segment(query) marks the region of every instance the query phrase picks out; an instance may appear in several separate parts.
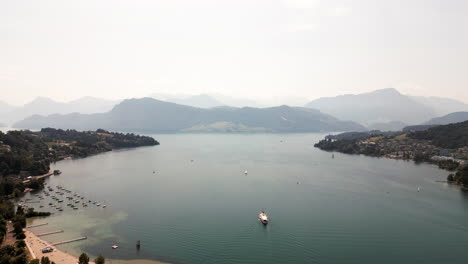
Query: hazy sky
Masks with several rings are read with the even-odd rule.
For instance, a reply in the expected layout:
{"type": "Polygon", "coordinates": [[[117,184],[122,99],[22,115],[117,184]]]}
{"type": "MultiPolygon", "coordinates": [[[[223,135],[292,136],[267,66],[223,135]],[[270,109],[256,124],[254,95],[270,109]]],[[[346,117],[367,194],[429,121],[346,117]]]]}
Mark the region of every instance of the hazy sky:
{"type": "Polygon", "coordinates": [[[110,0],[74,1],[0,0],[0,100],[20,105],[39,95],[61,100],[71,100],[85,95],[108,98],[142,97],[154,93],[186,94],[211,93],[254,99],[273,100],[283,96],[313,99],[324,96],[364,92],[393,86],[404,93],[451,97],[468,102],[468,0],[342,0],[172,0],[122,1],[110,0]]]}

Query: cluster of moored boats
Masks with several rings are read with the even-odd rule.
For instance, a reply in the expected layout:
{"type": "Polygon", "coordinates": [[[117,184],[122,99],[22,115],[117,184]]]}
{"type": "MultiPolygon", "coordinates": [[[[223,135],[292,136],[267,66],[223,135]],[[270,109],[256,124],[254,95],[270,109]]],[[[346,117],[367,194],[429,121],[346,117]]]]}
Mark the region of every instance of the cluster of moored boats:
{"type": "MultiPolygon", "coordinates": [[[[59,211],[63,211],[65,207],[61,206],[66,202],[66,206],[74,210],[78,210],[81,206],[82,208],[90,206],[93,206],[105,208],[108,207],[104,204],[101,204],[100,202],[87,199],[82,195],[74,193],[70,190],[63,187],[59,185],[57,185],[55,190],[53,187],[49,186],[46,187],[47,190],[43,190],[41,193],[33,195],[39,199],[39,201],[31,201],[34,199],[26,199],[25,201],[21,201],[18,205],[24,207],[28,207],[27,203],[39,203],[47,198],[54,200],[50,202],[47,204],[52,208],[54,208],[59,211]]],[[[40,204],[39,208],[43,208],[45,206],[40,204]]]]}

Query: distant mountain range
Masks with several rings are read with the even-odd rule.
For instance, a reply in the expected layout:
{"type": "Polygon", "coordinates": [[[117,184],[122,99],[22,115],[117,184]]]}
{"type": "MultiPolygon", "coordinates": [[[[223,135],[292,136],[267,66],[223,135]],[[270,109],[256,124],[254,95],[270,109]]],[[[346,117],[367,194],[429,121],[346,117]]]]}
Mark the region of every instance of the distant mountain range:
{"type": "Polygon", "coordinates": [[[65,103],[63,102],[58,102],[48,98],[43,97],[39,97],[21,107],[15,107],[0,103],[0,122],[10,124],[24,119],[33,115],[48,115],[60,113],[60,114],[77,113],[88,114],[106,112],[110,111],[119,101],[114,101],[91,97],[85,97],[65,103]]]}
{"type": "Polygon", "coordinates": [[[359,124],[349,121],[343,121],[314,109],[299,107],[282,106],[266,108],[256,108],[246,107],[242,108],[226,107],[218,107],[207,109],[199,108],[161,101],[151,98],[125,100],[106,113],[94,114],[79,114],[75,113],[66,115],[56,114],[48,116],[40,116],[36,115],[14,124],[15,127],[32,129],[46,127],[83,130],[92,130],[100,128],[116,131],[124,131],[154,133],[189,132],[320,132],[343,131],[360,131],[366,129],[359,124]]]}
{"type": "Polygon", "coordinates": [[[422,123],[435,117],[455,111],[461,111],[468,108],[468,105],[452,99],[433,97],[419,97],[403,95],[393,88],[388,88],[367,93],[352,95],[344,95],[335,97],[321,98],[308,103],[306,107],[314,108],[343,120],[348,120],[360,123],[371,129],[390,130],[398,130],[402,128],[407,124],[413,125],[422,123]]]}
{"type": "Polygon", "coordinates": [[[468,112],[456,112],[440,117],[434,118],[424,123],[424,125],[445,125],[453,123],[458,123],[463,122],[468,120],[468,112]]]}

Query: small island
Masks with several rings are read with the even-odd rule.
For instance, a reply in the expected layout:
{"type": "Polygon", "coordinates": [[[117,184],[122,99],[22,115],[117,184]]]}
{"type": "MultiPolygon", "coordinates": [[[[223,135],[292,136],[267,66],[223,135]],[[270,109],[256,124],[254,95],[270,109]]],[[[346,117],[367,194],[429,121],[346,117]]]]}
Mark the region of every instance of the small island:
{"type": "Polygon", "coordinates": [[[468,187],[468,121],[446,125],[427,127],[409,127],[403,131],[391,132],[374,131],[362,132],[352,132],[326,136],[326,137],[314,146],[327,151],[335,151],[348,154],[360,154],[377,157],[383,157],[395,159],[412,160],[416,162],[426,162],[437,164],[440,168],[455,172],[447,176],[447,181],[453,183],[468,187]]]}

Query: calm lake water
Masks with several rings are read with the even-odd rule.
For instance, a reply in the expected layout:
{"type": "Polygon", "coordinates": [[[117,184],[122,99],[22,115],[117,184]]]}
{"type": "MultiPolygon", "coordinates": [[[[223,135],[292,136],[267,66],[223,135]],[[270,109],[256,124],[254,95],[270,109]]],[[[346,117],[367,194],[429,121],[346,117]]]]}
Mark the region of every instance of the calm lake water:
{"type": "MultiPolygon", "coordinates": [[[[249,135],[227,134],[183,134],[179,135],[153,135],[162,145],[110,152],[83,159],[60,161],[52,166],[63,171],[61,176],[52,176],[47,184],[51,186],[61,185],[92,200],[106,204],[107,208],[92,206],[74,211],[64,205],[65,210],[47,218],[34,220],[31,224],[50,223],[31,230],[41,232],[65,229],[64,233],[43,237],[53,242],[87,235],[88,240],[62,245],[62,249],[76,254],[83,251],[95,256],[101,254],[111,259],[149,259],[180,263],[383,263],[465,263],[468,258],[468,196],[458,187],[436,182],[445,179],[448,173],[428,164],[419,165],[409,162],[339,154],[333,160],[330,153],[314,148],[313,144],[324,136],[316,134],[259,134],[249,135]],[[257,221],[258,211],[265,209],[272,220],[266,227],[257,221]],[[141,249],[137,251],[135,242],[141,239],[141,249]],[[120,245],[119,249],[111,250],[113,244],[120,245]]],[[[44,209],[50,210],[49,200],[43,200],[44,209]]]]}

